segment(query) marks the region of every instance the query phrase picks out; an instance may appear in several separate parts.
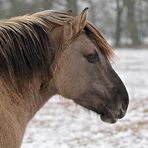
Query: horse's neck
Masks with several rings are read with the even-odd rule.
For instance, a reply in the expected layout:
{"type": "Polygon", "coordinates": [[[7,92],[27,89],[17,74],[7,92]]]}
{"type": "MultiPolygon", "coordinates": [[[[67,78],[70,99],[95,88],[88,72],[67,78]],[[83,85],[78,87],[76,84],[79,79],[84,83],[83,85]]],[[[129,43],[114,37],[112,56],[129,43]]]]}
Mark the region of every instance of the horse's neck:
{"type": "Polygon", "coordinates": [[[46,84],[42,83],[43,84],[36,83],[36,85],[35,90],[31,84],[26,90],[26,92],[24,91],[23,95],[18,95],[10,91],[6,88],[4,86],[1,82],[0,86],[0,102],[1,106],[0,109],[6,110],[6,112],[10,113],[12,117],[13,116],[15,118],[22,128],[23,131],[30,120],[35,114],[46,102],[49,98],[55,94],[55,90],[53,85],[52,80],[48,83],[50,84],[46,84]]]}

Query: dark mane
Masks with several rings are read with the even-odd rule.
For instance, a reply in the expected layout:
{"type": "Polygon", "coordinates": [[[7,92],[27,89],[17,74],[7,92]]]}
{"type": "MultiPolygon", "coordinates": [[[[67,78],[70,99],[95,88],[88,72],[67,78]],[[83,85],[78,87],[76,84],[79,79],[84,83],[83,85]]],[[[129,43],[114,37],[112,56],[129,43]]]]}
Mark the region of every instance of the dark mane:
{"type": "Polygon", "coordinates": [[[5,78],[3,79],[9,81],[9,82],[21,85],[25,81],[31,80],[33,78],[37,76],[43,79],[49,78],[50,76],[50,66],[53,60],[54,56],[54,51],[52,47],[50,39],[49,34],[47,34],[47,29],[49,33],[51,29],[56,25],[64,25],[66,21],[72,20],[73,17],[66,12],[60,12],[56,11],[46,10],[47,11],[43,11],[29,15],[22,16],[16,17],[6,20],[4,20],[0,21],[0,77],[5,78]]]}
{"type": "Polygon", "coordinates": [[[49,77],[50,71],[50,65],[53,59],[53,49],[52,49],[49,37],[46,32],[45,28],[46,24],[43,19],[41,22],[35,20],[28,20],[28,15],[25,20],[22,16],[22,18],[11,20],[7,20],[0,22],[0,75],[6,80],[14,81],[15,83],[17,80],[17,86],[19,83],[23,83],[23,81],[29,80],[36,76],[37,76],[43,79],[49,77]]]}

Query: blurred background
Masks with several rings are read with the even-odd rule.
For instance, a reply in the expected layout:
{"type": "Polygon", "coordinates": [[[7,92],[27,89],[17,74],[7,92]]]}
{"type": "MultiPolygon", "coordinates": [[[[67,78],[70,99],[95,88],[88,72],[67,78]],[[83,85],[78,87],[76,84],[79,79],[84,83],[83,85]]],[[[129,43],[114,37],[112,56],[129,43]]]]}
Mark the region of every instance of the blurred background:
{"type": "Polygon", "coordinates": [[[20,15],[29,14],[47,9],[64,10],[72,9],[74,14],[79,14],[85,7],[89,7],[89,20],[99,28],[112,46],[116,56],[112,64],[112,65],[125,84],[129,93],[130,101],[129,107],[126,116],[115,124],[108,124],[101,121],[98,115],[85,110],[81,107],[76,105],[71,101],[60,96],[54,96],[36,115],[29,125],[26,131],[24,140],[21,148],[99,148],[147,148],[148,144],[148,0],[0,0],[0,18],[4,19],[20,15]]]}
{"type": "Polygon", "coordinates": [[[120,47],[120,46],[137,47],[143,48],[148,46],[148,0],[0,0],[0,18],[8,18],[14,16],[22,15],[35,12],[40,11],[47,9],[67,10],[72,9],[75,15],[76,14],[80,13],[85,7],[89,7],[89,20],[94,24],[100,28],[112,44],[112,45],[120,47]]]}

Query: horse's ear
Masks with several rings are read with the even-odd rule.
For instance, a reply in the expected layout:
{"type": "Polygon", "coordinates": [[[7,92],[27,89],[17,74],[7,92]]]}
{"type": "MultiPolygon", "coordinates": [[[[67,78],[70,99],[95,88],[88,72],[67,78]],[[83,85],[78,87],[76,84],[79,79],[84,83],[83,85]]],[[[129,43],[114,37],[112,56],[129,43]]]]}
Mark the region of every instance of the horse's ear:
{"type": "Polygon", "coordinates": [[[66,41],[70,39],[74,36],[81,32],[83,30],[87,23],[87,18],[88,8],[85,8],[81,13],[81,14],[77,16],[73,16],[73,19],[67,22],[64,26],[64,40],[66,41]]]}
{"type": "Polygon", "coordinates": [[[75,32],[76,34],[82,31],[86,25],[87,21],[88,8],[85,8],[81,13],[80,15],[75,17],[73,21],[73,25],[75,29],[75,32]]]}
{"type": "Polygon", "coordinates": [[[80,29],[82,29],[86,26],[87,20],[88,11],[88,7],[86,8],[81,12],[80,17],[80,27],[79,25],[80,29]]]}

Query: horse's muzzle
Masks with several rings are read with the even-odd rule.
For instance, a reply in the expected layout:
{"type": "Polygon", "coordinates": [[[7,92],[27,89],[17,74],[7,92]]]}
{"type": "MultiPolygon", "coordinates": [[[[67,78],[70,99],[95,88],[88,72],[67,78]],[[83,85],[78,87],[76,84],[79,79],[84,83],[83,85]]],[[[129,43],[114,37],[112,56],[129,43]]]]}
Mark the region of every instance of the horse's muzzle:
{"type": "Polygon", "coordinates": [[[128,94],[125,90],[124,95],[122,92],[122,96],[120,93],[120,95],[116,95],[116,97],[112,100],[114,103],[114,104],[106,106],[104,106],[104,110],[102,111],[101,116],[102,121],[110,123],[114,123],[119,119],[123,118],[125,116],[129,102],[129,99],[128,94]]]}

